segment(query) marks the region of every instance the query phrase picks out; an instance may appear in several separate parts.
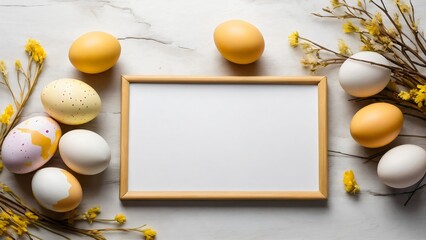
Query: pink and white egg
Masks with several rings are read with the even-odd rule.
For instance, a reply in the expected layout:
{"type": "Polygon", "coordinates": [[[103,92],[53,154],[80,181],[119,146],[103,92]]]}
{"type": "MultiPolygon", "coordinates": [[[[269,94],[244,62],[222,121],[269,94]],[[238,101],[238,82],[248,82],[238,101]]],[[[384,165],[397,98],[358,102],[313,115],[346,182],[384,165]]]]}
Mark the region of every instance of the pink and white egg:
{"type": "Polygon", "coordinates": [[[15,126],[9,133],[4,140],[2,147],[1,156],[5,166],[10,172],[21,174],[27,173],[36,170],[48,162],[56,152],[59,140],[62,134],[59,124],[51,118],[43,116],[37,116],[28,119],[15,126]]]}

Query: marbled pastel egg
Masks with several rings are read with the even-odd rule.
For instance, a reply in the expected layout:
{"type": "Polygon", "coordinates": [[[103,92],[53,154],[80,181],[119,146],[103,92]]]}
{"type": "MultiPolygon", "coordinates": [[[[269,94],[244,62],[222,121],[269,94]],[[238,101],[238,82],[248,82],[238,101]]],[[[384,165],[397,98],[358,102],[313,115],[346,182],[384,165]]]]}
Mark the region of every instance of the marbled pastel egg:
{"type": "Polygon", "coordinates": [[[48,162],[57,150],[59,140],[62,134],[60,126],[51,118],[43,116],[36,116],[22,122],[12,129],[6,137],[2,146],[2,157],[5,167],[10,171],[14,173],[21,174],[27,173],[36,170],[48,162]]]}
{"type": "Polygon", "coordinates": [[[83,196],[83,192],[80,184],[76,178],[72,174],[65,170],[58,168],[50,167],[48,168],[44,168],[36,172],[32,180],[32,188],[33,194],[38,203],[45,208],[57,212],[66,212],[75,209],[81,202],[83,196]]]}
{"type": "Polygon", "coordinates": [[[56,120],[62,123],[72,125],[77,125],[86,123],[94,119],[99,113],[101,109],[101,100],[97,92],[90,86],[82,81],[74,79],[60,79],[50,83],[42,90],[41,99],[46,112],[56,120]]]}

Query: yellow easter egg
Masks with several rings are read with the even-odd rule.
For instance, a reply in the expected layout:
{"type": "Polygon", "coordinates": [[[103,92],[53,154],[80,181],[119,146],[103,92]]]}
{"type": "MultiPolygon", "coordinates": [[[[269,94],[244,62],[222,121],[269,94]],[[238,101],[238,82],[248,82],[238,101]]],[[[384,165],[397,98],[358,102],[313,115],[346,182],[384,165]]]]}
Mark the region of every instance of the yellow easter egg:
{"type": "Polygon", "coordinates": [[[247,64],[252,63],[259,59],[263,52],[265,46],[264,39],[260,31],[253,25],[247,22],[240,20],[230,20],[219,25],[214,32],[214,41],[218,50],[225,59],[238,64],[247,64]]]}
{"type": "Polygon", "coordinates": [[[399,108],[389,103],[379,102],[381,103],[374,103],[366,106],[358,111],[353,117],[350,124],[350,131],[352,136],[356,142],[365,147],[372,148],[376,148],[384,146],[390,143],[398,136],[403,124],[403,114],[399,108]]]}
{"type": "Polygon", "coordinates": [[[117,38],[108,33],[102,32],[90,32],[81,36],[74,41],[69,50],[69,59],[72,64],[80,71],[85,73],[94,74],[106,71],[115,65],[120,55],[121,51],[121,46],[117,38]]]}

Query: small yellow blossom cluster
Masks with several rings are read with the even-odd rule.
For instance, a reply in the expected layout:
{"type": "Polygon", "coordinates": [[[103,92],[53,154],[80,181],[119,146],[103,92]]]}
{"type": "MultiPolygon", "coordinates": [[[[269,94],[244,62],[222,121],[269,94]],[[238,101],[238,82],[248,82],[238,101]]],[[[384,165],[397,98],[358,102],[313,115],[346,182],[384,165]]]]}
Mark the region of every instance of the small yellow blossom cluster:
{"type": "Polygon", "coordinates": [[[10,120],[14,113],[14,109],[12,105],[10,103],[5,109],[3,113],[0,117],[0,121],[2,124],[6,124],[9,125],[11,123],[10,120]]]}
{"type": "Polygon", "coordinates": [[[44,60],[46,57],[46,53],[44,49],[37,40],[33,39],[28,39],[28,40],[25,46],[25,50],[34,60],[36,62],[41,64],[44,60]]]}
{"type": "Polygon", "coordinates": [[[156,238],[157,232],[154,230],[150,228],[147,229],[142,231],[144,235],[145,239],[146,240],[154,240],[156,238]]]}
{"type": "Polygon", "coordinates": [[[297,47],[299,43],[299,34],[296,30],[296,32],[291,33],[288,38],[290,46],[293,47],[297,47]]]}
{"type": "Polygon", "coordinates": [[[6,77],[8,72],[7,71],[6,64],[4,60],[1,60],[0,63],[0,72],[4,79],[6,77]]]}
{"type": "Polygon", "coordinates": [[[352,170],[349,170],[344,172],[343,182],[345,187],[345,190],[347,193],[354,194],[358,193],[360,190],[360,188],[355,179],[355,178],[354,174],[352,170]]]}
{"type": "Polygon", "coordinates": [[[412,89],[408,92],[404,91],[402,91],[397,95],[402,99],[407,101],[411,101],[410,100],[416,103],[419,108],[422,108],[426,103],[426,85],[417,85],[417,89],[412,89]]]}
{"type": "Polygon", "coordinates": [[[126,220],[126,216],[123,214],[116,214],[115,218],[114,219],[117,223],[122,224],[124,224],[126,220]]]}
{"type": "Polygon", "coordinates": [[[83,219],[87,221],[88,223],[92,224],[95,219],[96,219],[98,215],[101,211],[100,207],[99,207],[95,206],[97,207],[93,207],[89,209],[88,210],[88,211],[83,214],[83,219]]]}
{"type": "Polygon", "coordinates": [[[22,236],[22,235],[27,233],[28,231],[27,227],[33,223],[38,220],[38,217],[31,212],[26,211],[24,215],[22,215],[18,214],[13,211],[9,209],[5,209],[7,210],[1,210],[0,215],[0,236],[5,236],[11,238],[12,240],[14,236],[22,236]]]}

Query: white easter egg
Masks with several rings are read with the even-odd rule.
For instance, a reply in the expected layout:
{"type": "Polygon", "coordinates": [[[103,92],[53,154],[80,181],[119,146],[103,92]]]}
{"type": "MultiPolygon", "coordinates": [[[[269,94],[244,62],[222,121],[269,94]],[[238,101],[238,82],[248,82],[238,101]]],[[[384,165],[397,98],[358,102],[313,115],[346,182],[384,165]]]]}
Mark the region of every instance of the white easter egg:
{"type": "Polygon", "coordinates": [[[66,212],[75,209],[81,203],[83,192],[80,184],[76,178],[72,174],[65,170],[53,167],[49,167],[38,170],[33,177],[31,185],[32,187],[33,194],[38,203],[45,208],[57,212],[66,212]]]}
{"type": "Polygon", "coordinates": [[[377,168],[377,172],[379,177],[383,183],[391,187],[396,188],[405,188],[410,186],[416,183],[423,177],[426,172],[426,152],[423,148],[416,145],[409,144],[405,144],[393,148],[386,152],[381,158],[377,168]]]}
{"type": "Polygon", "coordinates": [[[390,80],[391,73],[390,69],[364,62],[358,61],[352,59],[358,59],[372,62],[388,66],[390,65],[389,61],[384,57],[382,55],[375,52],[367,51],[360,52],[353,55],[342,64],[339,71],[339,80],[342,87],[348,94],[357,97],[368,97],[376,94],[383,90],[386,87],[390,80]]]}
{"type": "Polygon", "coordinates": [[[48,162],[56,152],[59,140],[62,134],[60,126],[51,118],[43,116],[37,116],[28,119],[20,123],[11,130],[2,143],[1,157],[6,168],[11,172],[19,174],[27,173],[36,170],[48,162]]]}
{"type": "Polygon", "coordinates": [[[59,151],[62,158],[66,165],[75,172],[86,175],[92,175],[97,174],[105,170],[109,165],[111,154],[110,148],[107,142],[98,134],[88,130],[78,129],[70,131],[63,135],[59,143],[59,151]]]}

